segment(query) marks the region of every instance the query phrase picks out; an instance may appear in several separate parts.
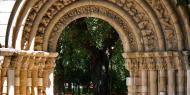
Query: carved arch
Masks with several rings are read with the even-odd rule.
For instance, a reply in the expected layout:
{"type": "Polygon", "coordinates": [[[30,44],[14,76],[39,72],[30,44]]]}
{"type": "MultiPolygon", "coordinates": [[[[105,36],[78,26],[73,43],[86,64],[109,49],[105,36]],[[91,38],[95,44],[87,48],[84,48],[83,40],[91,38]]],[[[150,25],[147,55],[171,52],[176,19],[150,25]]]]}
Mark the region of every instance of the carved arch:
{"type": "MultiPolygon", "coordinates": [[[[122,23],[125,23],[129,30],[130,35],[134,35],[132,37],[127,37],[128,33],[120,32],[123,31],[127,31],[119,27],[122,24],[112,18],[105,16],[100,13],[91,12],[86,14],[76,15],[75,19],[80,17],[90,17],[90,16],[99,18],[104,20],[110,23],[115,29],[117,26],[118,33],[119,33],[124,45],[125,51],[152,51],[175,50],[181,50],[185,48],[185,44],[190,42],[188,37],[186,38],[187,42],[184,41],[183,36],[185,34],[190,34],[188,32],[187,22],[181,22],[186,25],[184,26],[179,23],[179,17],[178,13],[182,13],[186,14],[185,12],[180,10],[175,7],[175,2],[171,0],[168,1],[162,0],[113,0],[64,0],[66,1],[61,0],[31,0],[30,2],[28,1],[23,4],[22,8],[23,8],[19,15],[20,15],[18,19],[12,34],[14,34],[13,39],[7,39],[5,43],[8,43],[8,40],[12,40],[14,48],[17,43],[15,42],[17,39],[18,31],[21,30],[23,35],[21,39],[21,49],[32,49],[33,44],[34,42],[34,50],[41,50],[45,51],[51,48],[51,43],[46,44],[52,40],[51,36],[56,28],[58,28],[57,24],[63,23],[64,22],[60,22],[61,18],[66,14],[74,9],[85,7],[95,6],[97,8],[101,8],[109,11],[115,14],[122,19],[122,23]],[[133,46],[131,42],[133,37],[134,44],[136,44],[134,50],[130,50],[128,46],[133,46]],[[21,29],[21,23],[25,24],[23,30],[21,29]],[[31,6],[25,6],[29,4],[31,6]],[[126,37],[121,37],[121,35],[124,36],[126,37]],[[186,28],[186,30],[183,29],[186,28]]],[[[71,18],[72,20],[64,23],[67,23],[73,20],[75,20],[71,18]]],[[[11,30],[7,32],[8,36],[11,30]]],[[[185,17],[183,15],[183,21],[184,21],[185,17]]],[[[59,27],[66,27],[64,25],[59,27]]],[[[86,11],[90,11],[87,8],[86,11]]],[[[56,31],[61,31],[61,29],[56,31]]]]}

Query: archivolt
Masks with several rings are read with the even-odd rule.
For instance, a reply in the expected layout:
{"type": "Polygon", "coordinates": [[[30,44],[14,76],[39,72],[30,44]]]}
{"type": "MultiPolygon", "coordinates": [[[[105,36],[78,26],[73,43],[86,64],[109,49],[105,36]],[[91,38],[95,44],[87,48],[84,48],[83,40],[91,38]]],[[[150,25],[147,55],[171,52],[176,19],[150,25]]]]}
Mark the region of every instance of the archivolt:
{"type": "MultiPolygon", "coordinates": [[[[184,47],[184,39],[182,39],[183,30],[181,29],[183,28],[178,21],[179,17],[175,11],[175,9],[170,1],[160,0],[153,1],[151,0],[101,0],[103,1],[95,0],[79,0],[81,1],[71,0],[66,1],[58,0],[43,0],[43,2],[38,2],[42,0],[36,0],[31,8],[32,9],[28,8],[22,13],[24,17],[27,9],[29,11],[29,15],[27,17],[25,25],[23,32],[22,43],[22,49],[31,49],[32,41],[34,41],[34,49],[36,50],[51,51],[55,51],[55,48],[58,37],[63,29],[67,25],[72,21],[81,17],[96,17],[104,20],[111,24],[115,28],[119,34],[124,46],[124,51],[146,51],[169,50],[182,50],[184,47]],[[76,11],[80,14],[75,14],[76,11]],[[106,15],[107,12],[110,15],[106,15]],[[67,18],[66,20],[63,18],[67,18]],[[79,12],[84,11],[81,13],[79,12]]],[[[20,26],[20,23],[24,20],[18,20],[16,26],[20,26]]],[[[17,30],[21,27],[17,27],[13,33],[13,34],[17,35],[17,30]]],[[[13,43],[16,39],[16,37],[13,37],[13,43]]]]}

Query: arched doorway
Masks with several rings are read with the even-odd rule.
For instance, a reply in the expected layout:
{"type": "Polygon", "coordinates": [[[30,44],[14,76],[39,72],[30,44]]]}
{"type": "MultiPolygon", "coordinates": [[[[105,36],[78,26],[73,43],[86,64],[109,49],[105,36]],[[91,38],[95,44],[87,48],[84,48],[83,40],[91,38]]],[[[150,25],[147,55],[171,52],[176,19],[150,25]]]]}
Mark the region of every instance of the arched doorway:
{"type": "Polygon", "coordinates": [[[126,95],[127,91],[126,86],[125,79],[128,75],[128,73],[124,66],[124,60],[122,56],[123,50],[121,42],[117,33],[115,29],[110,25],[106,22],[100,19],[90,17],[86,18],[80,18],[70,23],[61,34],[57,47],[57,51],[59,54],[55,69],[55,80],[56,90],[55,92],[59,95],[59,93],[67,93],[63,84],[66,83],[70,85],[67,88],[67,92],[76,93],[76,87],[73,92],[71,84],[75,84],[75,87],[81,85],[85,86],[86,90],[89,89],[90,93],[94,93],[94,95],[114,95],[112,94],[126,95]],[[91,83],[91,87],[88,87],[90,83],[91,83]]]}
{"type": "Polygon", "coordinates": [[[95,17],[100,18],[110,23],[117,31],[123,44],[124,51],[123,55],[126,60],[126,66],[129,71],[131,76],[126,80],[128,80],[127,84],[129,85],[129,94],[135,95],[138,93],[149,93],[152,95],[156,95],[159,93],[167,93],[171,95],[174,93],[180,93],[185,94],[190,93],[184,89],[190,87],[189,82],[188,68],[184,64],[189,62],[187,57],[190,44],[189,37],[189,21],[187,21],[187,13],[185,9],[175,6],[175,0],[159,0],[155,1],[145,0],[144,1],[140,0],[69,0],[61,1],[53,0],[49,1],[43,0],[29,0],[27,1],[23,1],[23,5],[20,10],[16,11],[19,14],[18,17],[12,18],[13,23],[9,23],[10,28],[7,32],[6,41],[6,47],[14,47],[15,49],[28,50],[42,51],[51,52],[55,52],[56,48],[56,44],[60,35],[61,31],[72,21],[78,18],[85,17],[95,17]],[[180,83],[181,80],[184,83],[180,83]],[[24,25],[22,28],[22,23],[24,25]],[[177,79],[174,77],[177,76],[177,79]]]}

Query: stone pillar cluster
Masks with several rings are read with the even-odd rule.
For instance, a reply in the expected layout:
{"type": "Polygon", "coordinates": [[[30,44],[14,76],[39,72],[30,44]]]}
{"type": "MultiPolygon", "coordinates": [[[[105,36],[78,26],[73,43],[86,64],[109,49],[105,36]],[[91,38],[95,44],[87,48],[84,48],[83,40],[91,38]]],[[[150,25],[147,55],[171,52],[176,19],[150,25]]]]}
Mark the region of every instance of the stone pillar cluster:
{"type": "MultiPolygon", "coordinates": [[[[164,52],[143,52],[123,53],[123,57],[125,58],[125,65],[127,69],[128,69],[130,73],[130,77],[128,77],[126,82],[128,86],[128,95],[190,95],[190,65],[189,61],[190,53],[186,51],[179,51],[181,52],[173,51],[168,51],[164,52]]],[[[55,60],[58,54],[54,53],[39,51],[23,51],[11,49],[0,49],[0,95],[53,95],[53,72],[55,65],[55,60]]]]}
{"type": "Polygon", "coordinates": [[[128,69],[130,73],[130,77],[127,78],[128,91],[128,95],[190,95],[190,91],[187,89],[190,89],[190,75],[189,56],[189,52],[185,51],[179,52],[172,51],[169,51],[165,52],[143,52],[127,53],[123,53],[123,57],[125,58],[125,65],[127,69],[128,69]]]}
{"type": "Polygon", "coordinates": [[[0,76],[0,95],[53,95],[53,90],[51,86],[53,85],[53,81],[49,77],[53,71],[55,66],[55,60],[57,56],[57,53],[51,53],[39,51],[22,51],[6,49],[0,49],[0,76]],[[51,90],[51,92],[48,92],[47,94],[47,89],[51,90]]]}

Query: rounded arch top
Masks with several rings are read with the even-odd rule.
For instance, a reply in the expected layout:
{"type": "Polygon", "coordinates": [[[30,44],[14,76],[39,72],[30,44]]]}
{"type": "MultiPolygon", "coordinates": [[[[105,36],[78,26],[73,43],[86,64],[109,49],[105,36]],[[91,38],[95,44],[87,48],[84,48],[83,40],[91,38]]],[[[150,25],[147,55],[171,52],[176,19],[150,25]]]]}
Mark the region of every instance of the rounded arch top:
{"type": "Polygon", "coordinates": [[[179,19],[182,19],[176,14],[182,12],[180,11],[176,13],[174,11],[179,9],[173,7],[174,5],[173,0],[166,1],[162,0],[159,0],[155,2],[147,0],[142,1],[136,0],[65,0],[67,1],[59,0],[30,0],[24,3],[19,14],[20,17],[13,17],[17,21],[13,26],[13,22],[10,22],[9,30],[7,30],[7,38],[6,40],[7,44],[12,40],[14,48],[19,43],[21,44],[20,49],[30,49],[48,51],[55,50],[55,44],[63,28],[67,25],[72,21],[81,17],[96,17],[104,20],[111,24],[115,28],[119,34],[124,46],[124,50],[127,52],[138,51],[153,51],[176,50],[180,50],[184,49],[184,44],[189,43],[188,38],[183,38],[183,34],[187,34],[187,25],[185,27],[178,22],[179,19]],[[164,14],[158,12],[160,6],[161,8],[160,10],[164,12],[164,14]],[[18,36],[19,32],[23,36],[18,36]],[[167,19],[163,18],[167,15],[167,19]],[[67,18],[67,21],[62,19],[67,18]],[[21,39],[20,42],[16,40],[21,39]],[[21,27],[23,23],[24,27],[21,27]],[[53,37],[52,35],[58,35],[53,37]],[[79,13],[81,12],[81,14],[76,14],[79,13]],[[12,36],[12,39],[9,37],[12,36]],[[11,30],[15,26],[15,28],[11,30]],[[187,40],[188,42],[184,41],[187,40]],[[186,28],[186,30],[183,29],[186,28]]]}

